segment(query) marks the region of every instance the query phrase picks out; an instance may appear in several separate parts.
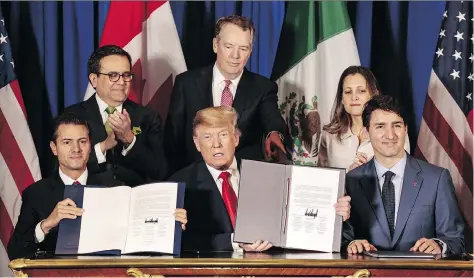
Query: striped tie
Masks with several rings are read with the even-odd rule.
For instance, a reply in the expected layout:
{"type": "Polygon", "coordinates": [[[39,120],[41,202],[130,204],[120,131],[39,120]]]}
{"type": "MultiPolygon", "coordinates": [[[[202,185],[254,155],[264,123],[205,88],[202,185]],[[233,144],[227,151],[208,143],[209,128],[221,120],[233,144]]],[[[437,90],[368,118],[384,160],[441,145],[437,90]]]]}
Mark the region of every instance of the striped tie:
{"type": "Polygon", "coordinates": [[[109,122],[109,116],[115,112],[116,110],[116,108],[112,106],[108,106],[105,110],[107,114],[108,114],[107,119],[105,123],[105,127],[107,134],[113,133],[111,132],[113,131],[112,129],[109,122]]]}
{"type": "Polygon", "coordinates": [[[233,102],[233,97],[229,87],[231,83],[231,81],[229,80],[225,80],[226,84],[225,87],[222,92],[221,101],[221,106],[232,106],[233,102]]]}

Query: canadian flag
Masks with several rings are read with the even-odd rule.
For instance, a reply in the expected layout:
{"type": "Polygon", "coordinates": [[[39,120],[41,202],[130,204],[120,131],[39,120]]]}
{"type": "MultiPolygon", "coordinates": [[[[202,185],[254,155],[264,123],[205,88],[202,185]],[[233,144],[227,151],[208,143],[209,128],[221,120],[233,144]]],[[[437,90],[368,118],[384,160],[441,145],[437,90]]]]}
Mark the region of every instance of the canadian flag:
{"type": "MultiPolygon", "coordinates": [[[[129,95],[130,100],[148,107],[155,111],[159,112],[163,122],[165,122],[169,103],[170,96],[175,76],[187,70],[179,38],[169,2],[165,1],[146,1],[134,2],[112,1],[108,13],[101,39],[100,46],[112,44],[119,46],[131,54],[132,62],[132,72],[135,74],[129,95]]],[[[95,91],[89,83],[84,99],[88,99],[95,91]]]]}

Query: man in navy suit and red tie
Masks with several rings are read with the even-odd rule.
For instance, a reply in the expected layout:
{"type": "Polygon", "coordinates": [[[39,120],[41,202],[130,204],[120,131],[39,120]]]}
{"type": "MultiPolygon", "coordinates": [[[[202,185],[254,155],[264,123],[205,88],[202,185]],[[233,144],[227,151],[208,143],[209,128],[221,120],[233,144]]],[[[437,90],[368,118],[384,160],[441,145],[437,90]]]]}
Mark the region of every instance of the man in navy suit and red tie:
{"type": "Polygon", "coordinates": [[[242,133],[239,145],[236,149],[236,157],[243,159],[262,160],[286,153],[285,145],[290,147],[291,141],[286,124],[281,115],[277,103],[277,94],[278,88],[276,83],[263,76],[250,72],[244,68],[251,53],[256,31],[251,20],[242,16],[234,15],[218,19],[215,28],[215,36],[213,40],[213,50],[216,54],[216,62],[212,65],[187,71],[177,76],[173,89],[165,127],[165,149],[170,174],[202,158],[196,150],[192,138],[192,122],[196,112],[207,107],[224,105],[233,107],[239,115],[238,126],[242,133]]]}
{"type": "MultiPolygon", "coordinates": [[[[235,150],[240,142],[240,131],[237,126],[237,114],[233,108],[228,106],[220,106],[206,108],[197,112],[192,125],[193,135],[193,141],[197,150],[202,155],[203,161],[196,162],[181,170],[172,176],[170,180],[176,182],[186,182],[186,189],[184,207],[188,214],[187,228],[182,237],[182,251],[231,251],[235,250],[256,251],[264,251],[272,247],[272,243],[263,239],[250,244],[241,244],[233,243],[233,236],[237,206],[238,190],[240,175],[240,159],[235,157],[235,150]]],[[[335,206],[337,213],[347,219],[350,213],[350,197],[340,198],[335,206]]]]}

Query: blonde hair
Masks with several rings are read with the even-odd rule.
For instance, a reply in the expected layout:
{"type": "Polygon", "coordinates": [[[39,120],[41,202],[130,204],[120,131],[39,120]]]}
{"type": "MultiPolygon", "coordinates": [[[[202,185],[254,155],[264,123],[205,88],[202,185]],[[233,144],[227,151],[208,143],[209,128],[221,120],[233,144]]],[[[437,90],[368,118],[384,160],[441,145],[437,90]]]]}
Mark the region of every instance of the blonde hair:
{"type": "Polygon", "coordinates": [[[219,127],[223,126],[230,125],[234,127],[233,132],[238,136],[240,136],[240,131],[237,126],[238,115],[234,108],[227,106],[219,106],[215,107],[210,107],[203,109],[199,110],[196,114],[193,121],[193,136],[196,136],[196,131],[197,127],[202,125],[210,127],[219,127]]]}

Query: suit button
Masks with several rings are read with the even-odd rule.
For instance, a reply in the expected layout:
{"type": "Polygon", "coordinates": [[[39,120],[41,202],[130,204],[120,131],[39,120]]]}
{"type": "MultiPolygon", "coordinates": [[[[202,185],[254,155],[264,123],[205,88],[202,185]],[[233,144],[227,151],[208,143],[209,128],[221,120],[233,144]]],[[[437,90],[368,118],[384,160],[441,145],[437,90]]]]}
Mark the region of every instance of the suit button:
{"type": "Polygon", "coordinates": [[[116,170],[117,168],[117,166],[115,165],[113,165],[113,169],[116,170]]]}

